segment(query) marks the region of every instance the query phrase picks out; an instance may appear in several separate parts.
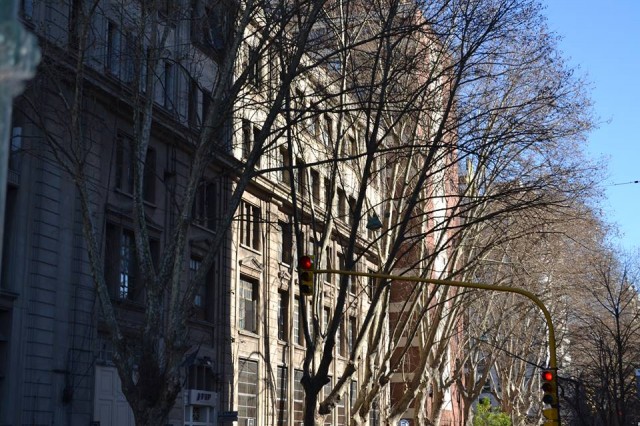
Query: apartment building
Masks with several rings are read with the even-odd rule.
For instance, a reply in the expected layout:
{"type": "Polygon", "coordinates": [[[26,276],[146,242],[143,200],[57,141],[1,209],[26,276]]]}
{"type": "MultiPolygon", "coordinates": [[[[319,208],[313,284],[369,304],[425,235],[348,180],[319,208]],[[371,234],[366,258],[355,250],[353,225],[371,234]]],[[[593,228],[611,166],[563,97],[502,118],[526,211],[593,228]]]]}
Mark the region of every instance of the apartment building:
{"type": "MultiPolygon", "coordinates": [[[[168,19],[161,27],[167,46],[153,77],[141,73],[135,54],[138,43],[130,29],[141,12],[133,4],[104,0],[98,2],[22,0],[21,19],[40,39],[44,57],[41,73],[16,102],[12,122],[11,155],[5,229],[5,244],[0,295],[0,424],[133,425],[133,414],[123,394],[119,375],[113,361],[114,351],[96,290],[84,227],[87,223],[73,178],[64,168],[54,146],[85,157],[92,212],[106,285],[123,333],[135,335],[143,323],[147,299],[136,253],[132,207],[134,194],[133,161],[142,161],[130,142],[141,132],[133,123],[135,92],[154,99],[149,145],[144,154],[144,180],[142,187],[150,253],[156,262],[170,243],[179,210],[177,206],[188,175],[195,140],[203,129],[212,85],[220,59],[220,29],[226,28],[223,16],[199,1],[185,5],[185,19],[168,20],[173,2],[161,2],[168,19]],[[83,89],[82,111],[73,117],[67,107],[80,84],[83,89]],[[78,63],[78,27],[88,30],[83,58],[78,63]],[[146,79],[157,78],[155,92],[147,93],[146,79]],[[89,142],[87,151],[74,151],[79,140],[89,142]],[[82,80],[74,79],[82,64],[82,80]]],[[[169,417],[170,425],[216,425],[237,415],[239,426],[299,425],[303,417],[304,393],[300,381],[307,343],[300,304],[314,312],[322,335],[333,315],[338,289],[337,276],[317,277],[322,288],[312,301],[297,290],[296,247],[303,246],[326,266],[341,266],[346,236],[355,227],[362,231],[356,245],[361,254],[358,270],[373,270],[378,259],[366,251],[369,235],[364,218],[352,215],[358,173],[354,166],[344,166],[337,184],[317,145],[331,143],[339,132],[337,118],[327,106],[322,114],[313,114],[297,128],[296,144],[274,144],[261,158],[202,287],[195,290],[188,325],[191,346],[183,363],[184,386],[169,417]],[[320,247],[318,217],[335,217],[335,225],[320,247]],[[291,178],[298,191],[298,204],[293,204],[291,178]],[[295,234],[294,211],[301,225],[295,234]]],[[[182,272],[184,282],[198,273],[217,231],[217,221],[231,199],[242,169],[260,132],[265,110],[241,104],[223,133],[218,134],[216,158],[205,171],[195,193],[182,272]]],[[[369,303],[365,282],[351,281],[330,373],[331,381],[342,373],[369,303]]],[[[343,397],[325,421],[325,425],[346,425],[364,372],[360,370],[352,376],[343,397]]],[[[270,96],[260,92],[261,80],[268,77],[266,60],[257,60],[249,76],[253,96],[270,96]]],[[[348,130],[346,151],[358,152],[358,120],[348,130]]],[[[297,87],[301,99],[314,102],[303,81],[297,87]]],[[[370,424],[378,424],[377,410],[373,410],[370,424]]],[[[376,189],[371,187],[369,196],[375,200],[376,189]]]]}

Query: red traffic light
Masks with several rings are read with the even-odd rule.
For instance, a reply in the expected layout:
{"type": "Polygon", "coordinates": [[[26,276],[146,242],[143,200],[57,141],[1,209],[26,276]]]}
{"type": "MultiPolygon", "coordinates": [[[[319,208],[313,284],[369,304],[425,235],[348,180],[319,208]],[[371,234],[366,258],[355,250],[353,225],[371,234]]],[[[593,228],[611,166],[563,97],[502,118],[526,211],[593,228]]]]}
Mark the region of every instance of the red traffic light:
{"type": "Polygon", "coordinates": [[[313,261],[311,257],[309,256],[302,256],[299,260],[299,267],[302,269],[312,269],[313,267],[313,261]]]}
{"type": "Polygon", "coordinates": [[[306,255],[300,257],[298,264],[299,268],[300,290],[301,295],[313,295],[313,290],[314,274],[312,270],[314,266],[313,257],[306,255]]]}
{"type": "Polygon", "coordinates": [[[541,389],[543,392],[542,402],[553,407],[556,407],[558,402],[557,388],[556,377],[555,371],[551,370],[543,370],[541,373],[541,389]]]}

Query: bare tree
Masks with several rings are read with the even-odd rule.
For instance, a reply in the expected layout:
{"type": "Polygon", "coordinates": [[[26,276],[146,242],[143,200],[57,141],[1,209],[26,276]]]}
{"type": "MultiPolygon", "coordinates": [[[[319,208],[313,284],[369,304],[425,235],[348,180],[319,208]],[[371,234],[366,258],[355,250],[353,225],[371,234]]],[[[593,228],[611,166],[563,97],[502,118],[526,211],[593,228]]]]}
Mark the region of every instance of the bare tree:
{"type": "Polygon", "coordinates": [[[599,255],[591,257],[590,268],[580,279],[580,284],[589,286],[581,291],[583,295],[569,315],[569,331],[572,381],[579,383],[584,393],[581,394],[592,414],[591,420],[581,424],[612,424],[616,425],[629,424],[638,420],[639,406],[635,373],[638,363],[638,348],[640,337],[637,280],[637,266],[631,257],[623,257],[614,252],[605,250],[599,255]]]}
{"type": "MultiPolygon", "coordinates": [[[[543,24],[537,2],[525,0],[474,0],[423,2],[388,1],[206,2],[187,13],[183,8],[164,8],[165,2],[139,2],[74,2],[68,17],[73,29],[63,62],[52,53],[45,72],[25,99],[55,159],[71,177],[77,190],[91,274],[123,387],[138,424],[163,424],[180,390],[191,344],[187,321],[192,314],[194,297],[226,244],[242,198],[249,185],[279,168],[257,167],[284,144],[287,160],[280,169],[288,178],[298,254],[306,253],[303,234],[313,234],[317,263],[326,265],[326,247],[338,235],[343,249],[343,269],[355,270],[363,265],[378,265],[377,271],[443,278],[464,277],[487,249],[476,244],[481,224],[491,219],[496,224],[513,212],[562,208],[563,202],[590,187],[582,173],[591,167],[572,152],[592,124],[581,84],[562,63],[543,24]],[[94,83],[95,63],[102,61],[121,82],[115,97],[127,106],[131,135],[122,147],[131,155],[131,200],[125,212],[133,218],[133,239],[141,287],[144,291],[143,327],[124,330],[106,278],[110,271],[105,267],[102,181],[94,173],[103,154],[98,141],[105,126],[100,117],[105,89],[94,83]],[[164,129],[158,105],[174,110],[170,74],[180,69],[204,106],[197,132],[186,132],[189,145],[178,150],[184,165],[174,176],[150,177],[166,186],[173,215],[161,252],[156,258],[145,196],[150,145],[164,129]],[[206,248],[200,267],[189,280],[183,279],[186,255],[200,183],[212,167],[229,178],[225,184],[229,194],[206,248]],[[323,211],[313,204],[312,167],[326,167],[328,204],[337,208],[323,211]],[[180,38],[180,28],[206,26],[207,56],[180,38]],[[234,146],[243,130],[233,123],[242,114],[254,116],[260,125],[248,146],[234,146]],[[372,216],[381,217],[385,229],[363,239],[361,221],[372,216]],[[299,129],[312,126],[322,117],[329,130],[310,141],[299,129]],[[97,36],[107,20],[108,32],[128,48],[110,51],[115,46],[97,36]],[[458,172],[468,175],[463,194],[458,194],[458,172]],[[245,148],[242,162],[232,153],[245,148]]],[[[389,389],[393,375],[404,372],[412,377],[386,414],[392,424],[410,407],[417,407],[417,420],[437,423],[449,388],[458,380],[449,348],[469,304],[452,288],[401,286],[405,302],[399,309],[389,281],[368,283],[342,276],[337,287],[334,310],[326,330],[321,329],[323,293],[317,284],[310,306],[300,303],[306,350],[302,381],[305,392],[305,424],[315,424],[335,408],[350,378],[360,367],[366,371],[354,407],[353,423],[363,423],[377,397],[389,389]],[[370,297],[360,325],[355,328],[346,366],[330,392],[322,396],[348,310],[366,293],[370,297]],[[430,394],[438,396],[429,414],[423,411],[430,394]]],[[[54,41],[49,49],[61,49],[54,41]]]]}

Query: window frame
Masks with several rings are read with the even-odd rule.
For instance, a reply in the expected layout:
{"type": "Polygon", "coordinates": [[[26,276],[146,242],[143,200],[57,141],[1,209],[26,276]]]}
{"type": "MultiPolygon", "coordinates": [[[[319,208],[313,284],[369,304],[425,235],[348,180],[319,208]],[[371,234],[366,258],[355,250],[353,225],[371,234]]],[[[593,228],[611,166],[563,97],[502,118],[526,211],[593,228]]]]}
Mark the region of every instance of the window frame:
{"type": "Polygon", "coordinates": [[[238,381],[237,394],[238,402],[237,406],[238,410],[238,423],[241,424],[248,424],[249,419],[254,419],[254,424],[258,417],[259,411],[258,397],[259,393],[258,385],[259,381],[259,368],[258,361],[241,358],[238,367],[238,381]],[[250,409],[253,409],[255,416],[251,416],[250,409]],[[250,369],[245,368],[250,366],[250,369]],[[244,423],[243,420],[247,421],[244,423]]]}
{"type": "Polygon", "coordinates": [[[259,207],[243,200],[240,205],[241,210],[240,225],[240,245],[261,253],[261,239],[260,216],[261,212],[259,207]]]}
{"type": "Polygon", "coordinates": [[[258,334],[258,320],[259,298],[259,285],[258,281],[242,275],[240,279],[238,287],[238,329],[248,333],[258,334]]]}

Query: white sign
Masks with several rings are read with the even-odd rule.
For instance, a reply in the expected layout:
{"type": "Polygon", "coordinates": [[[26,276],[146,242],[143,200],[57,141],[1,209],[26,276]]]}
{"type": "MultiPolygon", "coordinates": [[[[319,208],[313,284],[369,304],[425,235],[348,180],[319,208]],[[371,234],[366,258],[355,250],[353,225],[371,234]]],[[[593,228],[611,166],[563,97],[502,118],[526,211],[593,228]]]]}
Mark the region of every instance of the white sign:
{"type": "Polygon", "coordinates": [[[399,426],[409,426],[409,420],[407,419],[401,419],[399,422],[399,426]]]}
{"type": "Polygon", "coordinates": [[[215,392],[204,391],[200,390],[190,389],[186,391],[186,399],[188,405],[194,405],[214,407],[218,407],[218,394],[215,392]]]}

